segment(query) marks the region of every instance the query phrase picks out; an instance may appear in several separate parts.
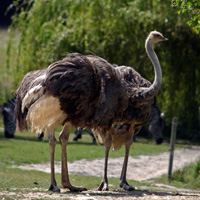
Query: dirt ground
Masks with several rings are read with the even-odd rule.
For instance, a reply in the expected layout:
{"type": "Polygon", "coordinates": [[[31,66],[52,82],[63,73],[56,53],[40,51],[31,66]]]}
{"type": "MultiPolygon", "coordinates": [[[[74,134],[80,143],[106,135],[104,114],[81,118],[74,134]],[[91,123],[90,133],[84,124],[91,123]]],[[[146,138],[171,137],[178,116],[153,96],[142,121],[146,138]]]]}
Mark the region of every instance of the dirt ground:
{"type": "MultiPolygon", "coordinates": [[[[15,193],[15,191],[5,191],[0,192],[0,197],[2,197],[9,194],[11,200],[13,195],[18,195],[20,199],[67,199],[90,200],[98,200],[102,199],[109,200],[113,199],[124,200],[137,199],[148,200],[152,200],[156,199],[160,200],[167,199],[180,200],[184,199],[195,200],[200,199],[200,191],[195,191],[184,189],[176,188],[171,186],[160,184],[152,184],[152,187],[140,187],[140,190],[136,189],[135,191],[130,192],[126,192],[121,190],[109,191],[105,192],[93,191],[87,191],[80,193],[72,193],[67,190],[62,189],[60,194],[48,192],[41,191],[37,192],[33,189],[25,192],[21,191],[21,193],[15,193]]],[[[153,178],[157,178],[164,174],[167,174],[168,168],[169,156],[169,152],[165,152],[157,155],[150,155],[134,157],[130,156],[129,160],[127,176],[129,180],[130,179],[140,181],[147,181],[153,178]]],[[[69,174],[80,174],[96,176],[102,176],[103,172],[104,159],[87,160],[83,159],[69,164],[69,174]]],[[[191,163],[196,161],[200,156],[200,148],[192,145],[190,149],[185,149],[175,150],[174,154],[173,171],[182,168],[187,165],[191,163]]],[[[114,177],[119,178],[123,161],[123,157],[118,158],[109,158],[108,173],[109,177],[114,177]]],[[[37,164],[28,165],[14,166],[22,169],[31,170],[37,170],[50,173],[50,167],[48,162],[43,164],[37,164]]],[[[56,163],[55,169],[57,173],[60,173],[60,163],[56,163]]]]}
{"type": "Polygon", "coordinates": [[[5,200],[4,196],[9,197],[9,199],[13,199],[14,200],[18,199],[29,200],[41,199],[64,200],[74,200],[72,199],[79,200],[112,200],[116,199],[119,200],[139,200],[137,199],[146,200],[199,200],[200,198],[200,191],[195,191],[178,189],[170,186],[170,187],[166,185],[156,185],[152,187],[148,187],[140,188],[140,190],[136,190],[131,192],[121,191],[123,190],[107,191],[102,191],[104,192],[96,191],[91,191],[91,190],[79,193],[74,193],[70,192],[67,190],[61,189],[61,193],[54,193],[50,192],[38,191],[38,188],[27,191],[27,189],[21,189],[21,190],[17,192],[13,191],[4,191],[0,192],[0,199],[5,200]]]}

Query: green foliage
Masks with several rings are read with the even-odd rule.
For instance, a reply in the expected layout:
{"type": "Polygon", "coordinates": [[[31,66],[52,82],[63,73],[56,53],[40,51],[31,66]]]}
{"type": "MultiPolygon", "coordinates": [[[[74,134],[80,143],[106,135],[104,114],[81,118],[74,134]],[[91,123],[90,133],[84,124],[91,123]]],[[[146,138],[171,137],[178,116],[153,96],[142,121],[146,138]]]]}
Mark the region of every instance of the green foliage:
{"type": "Polygon", "coordinates": [[[194,31],[198,34],[200,34],[200,1],[198,0],[172,0],[172,5],[175,6],[179,6],[180,8],[181,9],[177,12],[180,14],[184,14],[189,17],[188,18],[187,24],[190,26],[192,26],[194,31]]]}
{"type": "MultiPolygon", "coordinates": [[[[15,2],[16,6],[21,8],[20,13],[13,16],[13,22],[11,28],[11,34],[13,30],[17,29],[21,32],[18,48],[17,61],[15,69],[15,82],[19,83],[26,72],[36,69],[46,67],[51,63],[64,57],[67,52],[79,52],[84,54],[93,53],[98,55],[106,59],[110,62],[120,65],[125,65],[134,67],[144,77],[153,82],[154,75],[152,65],[147,56],[144,47],[144,43],[149,31],[157,29],[170,39],[167,43],[157,45],[156,51],[160,60],[163,71],[163,83],[160,91],[157,97],[160,108],[166,111],[166,125],[169,131],[172,117],[177,116],[180,122],[178,128],[181,137],[193,137],[194,131],[197,136],[198,122],[198,107],[200,104],[200,95],[199,91],[200,87],[199,58],[199,49],[200,43],[199,39],[188,26],[183,22],[187,19],[177,14],[178,9],[171,6],[171,2],[167,0],[120,0],[116,1],[108,0],[62,0],[58,1],[52,0],[31,1],[26,7],[17,6],[17,0],[15,2]]],[[[13,47],[9,46],[8,57],[8,61],[11,58],[10,53],[13,47]]],[[[170,131],[166,132],[169,136],[170,131]]]]}
{"type": "Polygon", "coordinates": [[[14,59],[13,55],[16,55],[16,49],[18,36],[17,33],[12,35],[14,42],[13,40],[12,47],[13,49],[12,54],[10,58],[10,66],[8,69],[6,66],[6,51],[7,45],[9,38],[9,34],[7,30],[5,29],[0,29],[0,70],[0,104],[3,103],[5,103],[8,99],[12,98],[12,93],[14,92],[13,88],[14,82],[14,76],[16,71],[15,70],[13,66],[14,59]]]}

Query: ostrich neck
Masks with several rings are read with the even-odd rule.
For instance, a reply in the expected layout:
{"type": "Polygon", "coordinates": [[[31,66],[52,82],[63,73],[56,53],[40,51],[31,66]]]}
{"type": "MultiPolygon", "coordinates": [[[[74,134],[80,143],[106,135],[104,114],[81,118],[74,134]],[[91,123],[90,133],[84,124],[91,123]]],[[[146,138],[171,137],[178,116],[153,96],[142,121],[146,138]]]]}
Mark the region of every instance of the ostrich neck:
{"type": "Polygon", "coordinates": [[[145,97],[152,97],[156,95],[161,85],[162,79],[162,73],[159,61],[155,52],[153,49],[153,46],[150,40],[147,39],[145,46],[146,50],[147,53],[153,65],[155,74],[154,81],[152,85],[148,88],[145,88],[145,89],[144,93],[143,93],[145,97]]]}

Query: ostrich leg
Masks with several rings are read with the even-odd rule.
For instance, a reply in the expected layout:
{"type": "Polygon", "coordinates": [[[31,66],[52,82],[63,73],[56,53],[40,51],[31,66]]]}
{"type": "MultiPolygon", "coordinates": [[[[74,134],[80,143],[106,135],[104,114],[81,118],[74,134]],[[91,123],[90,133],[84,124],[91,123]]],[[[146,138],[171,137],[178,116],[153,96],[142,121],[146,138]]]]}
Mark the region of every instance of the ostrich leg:
{"type": "Polygon", "coordinates": [[[49,131],[48,129],[49,137],[49,142],[50,150],[51,166],[51,181],[50,185],[49,190],[55,192],[60,192],[60,190],[57,186],[57,184],[55,178],[54,160],[55,147],[57,142],[54,135],[55,131],[54,133],[54,129],[50,129],[49,131]]]}
{"type": "Polygon", "coordinates": [[[69,180],[68,168],[67,161],[67,152],[66,147],[68,140],[70,132],[70,131],[72,127],[70,123],[65,123],[65,124],[62,131],[61,132],[59,138],[61,144],[62,156],[62,161],[61,174],[62,184],[64,188],[68,188],[71,191],[82,191],[87,190],[86,188],[82,187],[78,187],[71,185],[70,181],[69,180]]]}
{"type": "Polygon", "coordinates": [[[98,188],[99,191],[107,191],[109,190],[108,185],[107,173],[108,159],[109,152],[112,142],[110,134],[108,134],[107,136],[106,134],[105,143],[105,156],[104,171],[104,176],[102,181],[99,187],[98,188]]]}
{"type": "Polygon", "coordinates": [[[124,161],[121,174],[120,179],[120,184],[119,184],[121,188],[125,189],[123,190],[131,191],[135,190],[134,187],[130,186],[127,182],[126,177],[128,161],[129,153],[131,144],[132,144],[133,139],[132,139],[134,134],[135,136],[139,131],[142,128],[140,127],[135,127],[135,131],[134,128],[134,124],[133,126],[132,124],[128,132],[126,141],[125,146],[125,154],[124,161]],[[134,130],[134,133],[133,131],[134,130]]]}

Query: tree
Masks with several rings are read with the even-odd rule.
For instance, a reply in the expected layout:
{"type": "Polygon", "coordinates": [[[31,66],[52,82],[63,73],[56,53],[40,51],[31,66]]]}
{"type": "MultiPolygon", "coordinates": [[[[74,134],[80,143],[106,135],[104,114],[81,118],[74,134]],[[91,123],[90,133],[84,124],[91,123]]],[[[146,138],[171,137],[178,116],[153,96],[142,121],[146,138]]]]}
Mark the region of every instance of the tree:
{"type": "Polygon", "coordinates": [[[187,22],[189,26],[193,27],[193,30],[198,34],[200,34],[200,1],[198,0],[172,0],[172,6],[177,7],[177,6],[181,8],[180,9],[178,12],[180,14],[184,14],[188,17],[188,21],[187,22]]]}

